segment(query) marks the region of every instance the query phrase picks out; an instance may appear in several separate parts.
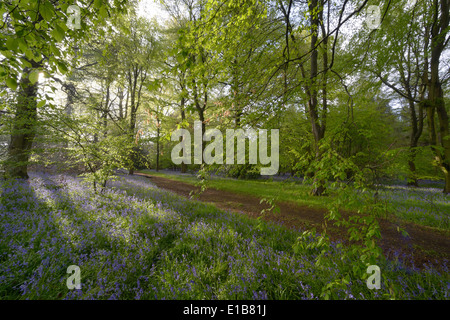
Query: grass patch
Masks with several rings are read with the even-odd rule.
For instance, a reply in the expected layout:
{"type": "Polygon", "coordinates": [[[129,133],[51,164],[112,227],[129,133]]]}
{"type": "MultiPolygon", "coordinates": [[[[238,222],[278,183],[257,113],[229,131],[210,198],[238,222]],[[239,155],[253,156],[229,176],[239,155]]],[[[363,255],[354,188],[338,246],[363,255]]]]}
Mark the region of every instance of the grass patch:
{"type": "MultiPolygon", "coordinates": [[[[208,181],[208,186],[220,190],[238,193],[242,193],[261,198],[276,198],[280,201],[290,202],[295,204],[312,206],[322,208],[326,208],[327,201],[329,201],[328,197],[316,197],[310,195],[311,187],[300,182],[296,181],[283,181],[261,180],[241,180],[229,178],[215,177],[211,177],[208,181]]],[[[140,170],[139,172],[153,175],[187,183],[194,185],[198,183],[198,179],[193,175],[184,175],[170,174],[148,170],[140,170]]]]}
{"type": "MultiPolygon", "coordinates": [[[[411,188],[400,186],[385,186],[379,190],[380,200],[384,202],[388,214],[398,219],[445,231],[450,231],[450,196],[443,194],[440,189],[434,188],[411,188]]],[[[273,198],[279,201],[290,202],[300,206],[308,206],[316,208],[325,209],[334,196],[332,190],[328,196],[320,197],[310,196],[311,186],[297,181],[246,180],[240,180],[228,178],[212,177],[208,182],[209,187],[230,192],[247,194],[260,198],[273,198]]],[[[194,175],[184,175],[170,174],[148,170],[139,171],[161,177],[162,177],[195,185],[198,181],[194,175]]],[[[346,209],[356,211],[362,208],[363,201],[358,202],[360,203],[346,209]]]]}

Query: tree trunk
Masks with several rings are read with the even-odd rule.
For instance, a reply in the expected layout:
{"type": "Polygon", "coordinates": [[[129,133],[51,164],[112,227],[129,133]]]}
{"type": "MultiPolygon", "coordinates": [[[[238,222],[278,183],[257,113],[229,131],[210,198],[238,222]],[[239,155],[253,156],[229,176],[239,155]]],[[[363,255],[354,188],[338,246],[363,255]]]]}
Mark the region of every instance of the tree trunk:
{"type": "MultiPolygon", "coordinates": [[[[206,126],[204,114],[204,109],[203,108],[199,108],[197,109],[198,113],[200,122],[201,121],[202,136],[202,138],[205,133],[206,127],[206,126]]],[[[205,148],[205,144],[202,140],[202,156],[205,148]]],[[[204,161],[203,155],[202,158],[202,165],[204,161]]]]}
{"type": "MultiPolygon", "coordinates": [[[[185,99],[183,96],[181,99],[181,116],[182,122],[183,124],[186,118],[185,111],[185,99]]],[[[181,165],[181,173],[186,173],[187,171],[187,167],[186,163],[182,162],[181,165]]],[[[180,143],[183,139],[183,138],[181,135],[180,139],[180,143]]]]}
{"type": "Polygon", "coordinates": [[[445,184],[443,192],[447,194],[449,194],[450,192],[450,177],[448,169],[447,172],[444,172],[445,182],[445,184]]]}
{"type": "Polygon", "coordinates": [[[157,146],[156,153],[156,171],[159,171],[160,165],[159,167],[160,155],[160,122],[157,118],[157,133],[156,148],[157,146]]]}
{"type": "Polygon", "coordinates": [[[408,186],[414,187],[418,187],[418,183],[417,179],[415,162],[416,152],[415,147],[412,147],[411,145],[409,152],[409,157],[408,161],[409,169],[409,175],[407,183],[408,186]]]}
{"type": "MultiPolygon", "coordinates": [[[[137,105],[136,98],[137,84],[139,73],[139,69],[134,67],[132,72],[130,71],[128,76],[130,92],[130,109],[131,107],[130,114],[130,132],[129,130],[130,137],[130,141],[133,141],[135,136],[136,119],[137,105]]],[[[135,147],[133,147],[130,156],[130,160],[129,175],[133,175],[135,170],[134,165],[136,157],[135,154],[137,151],[135,147]]]]}
{"type": "Polygon", "coordinates": [[[417,152],[418,141],[422,133],[423,123],[423,109],[420,105],[419,110],[419,118],[417,118],[414,101],[411,98],[409,101],[409,105],[411,116],[411,126],[412,130],[410,142],[408,163],[409,169],[409,175],[407,185],[409,186],[418,187],[418,184],[416,172],[415,160],[417,152]]]}
{"type": "Polygon", "coordinates": [[[445,48],[445,42],[450,20],[449,15],[450,0],[434,0],[433,13],[433,24],[431,32],[431,44],[430,81],[428,95],[427,111],[428,125],[431,147],[435,154],[436,160],[445,177],[445,186],[443,192],[447,194],[450,193],[450,139],[449,120],[445,105],[444,97],[439,75],[439,70],[440,58],[445,48]],[[439,131],[436,132],[435,115],[437,113],[439,124],[439,131]]]}
{"type": "MultiPolygon", "coordinates": [[[[311,52],[310,63],[310,71],[308,97],[309,97],[308,104],[309,118],[310,118],[314,140],[315,153],[316,161],[320,161],[321,156],[319,148],[319,145],[324,135],[324,131],[319,119],[318,104],[317,76],[318,74],[318,52],[317,47],[319,25],[320,23],[319,15],[315,14],[318,8],[318,0],[311,0],[309,5],[310,21],[312,27],[312,31],[310,48],[311,52]]],[[[325,190],[324,181],[314,181],[317,185],[311,192],[312,195],[319,196],[323,194],[325,190]]]]}
{"type": "Polygon", "coordinates": [[[119,105],[118,103],[119,111],[119,118],[121,119],[125,118],[123,116],[123,105],[124,95],[124,91],[122,87],[119,87],[118,91],[119,105]]]}
{"type": "Polygon", "coordinates": [[[28,179],[28,167],[31,148],[36,134],[37,116],[37,99],[38,81],[32,85],[28,77],[30,72],[41,67],[43,63],[38,63],[32,60],[26,60],[33,66],[30,68],[26,67],[23,71],[22,77],[19,83],[19,91],[18,91],[16,108],[11,135],[11,140],[8,149],[8,156],[5,165],[5,176],[11,178],[21,178],[28,179]]]}
{"type": "MultiPolygon", "coordinates": [[[[204,134],[206,129],[206,125],[205,121],[204,114],[206,108],[207,100],[207,92],[205,87],[204,91],[204,99],[203,106],[204,107],[200,106],[200,103],[197,90],[198,90],[197,84],[196,84],[195,80],[192,80],[194,88],[194,99],[195,107],[199,116],[199,119],[201,122],[202,135],[204,134]]],[[[203,142],[202,145],[202,155],[205,147],[205,145],[203,142]]],[[[202,158],[202,164],[203,162],[203,156],[202,158]]]]}
{"type": "Polygon", "coordinates": [[[122,118],[126,119],[128,116],[128,109],[129,95],[129,91],[127,87],[126,93],[126,97],[124,109],[124,117],[122,118]]]}
{"type": "Polygon", "coordinates": [[[232,84],[232,89],[231,89],[234,96],[233,101],[233,110],[235,121],[235,128],[237,129],[241,127],[241,122],[242,110],[240,100],[239,84],[238,73],[237,68],[238,70],[237,59],[235,58],[232,63],[232,73],[233,77],[232,84]]]}
{"type": "MultiPolygon", "coordinates": [[[[64,82],[63,87],[66,91],[67,97],[65,107],[65,111],[66,115],[71,116],[73,112],[73,106],[75,98],[76,90],[75,85],[69,82],[64,82]]],[[[64,142],[63,146],[67,149],[69,146],[68,140],[64,142]]]]}
{"type": "Polygon", "coordinates": [[[107,136],[107,116],[109,111],[110,97],[110,85],[108,82],[106,90],[105,106],[104,104],[103,108],[103,112],[102,116],[103,122],[102,124],[103,128],[103,135],[105,139],[107,136]]]}

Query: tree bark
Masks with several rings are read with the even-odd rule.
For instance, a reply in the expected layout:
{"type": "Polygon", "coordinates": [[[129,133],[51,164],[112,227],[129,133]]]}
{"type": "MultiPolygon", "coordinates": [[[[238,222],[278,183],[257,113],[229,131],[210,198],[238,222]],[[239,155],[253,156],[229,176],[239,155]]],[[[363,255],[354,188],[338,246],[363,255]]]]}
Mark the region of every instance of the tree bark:
{"type": "MultiPolygon", "coordinates": [[[[139,107],[141,95],[141,92],[146,76],[142,67],[133,66],[128,75],[128,79],[130,90],[130,139],[134,140],[136,134],[136,130],[137,111],[139,107]],[[138,87],[138,83],[140,80],[139,89],[138,87]]],[[[134,173],[138,150],[137,146],[132,148],[132,151],[130,157],[130,162],[129,175],[133,175],[134,173]]]]}
{"type": "Polygon", "coordinates": [[[106,89],[106,94],[105,103],[102,109],[103,109],[102,119],[103,121],[102,125],[103,127],[103,137],[106,138],[107,136],[107,116],[109,111],[110,97],[110,85],[108,82],[106,89]]]}
{"type": "Polygon", "coordinates": [[[156,148],[157,146],[156,155],[156,171],[159,171],[160,167],[160,163],[159,165],[160,159],[160,123],[161,123],[157,114],[157,135],[156,148]]]}
{"type": "Polygon", "coordinates": [[[119,111],[119,118],[121,119],[125,118],[122,116],[124,115],[123,110],[123,109],[124,91],[122,87],[119,87],[118,91],[119,105],[118,103],[119,111]]]}
{"type": "Polygon", "coordinates": [[[423,107],[419,105],[419,115],[416,114],[415,105],[414,101],[409,100],[409,106],[411,117],[411,123],[412,131],[410,140],[409,155],[408,163],[409,169],[409,176],[408,180],[407,185],[411,186],[418,187],[418,184],[416,170],[415,159],[417,154],[417,150],[418,142],[421,136],[423,127],[423,107]]]}
{"type": "Polygon", "coordinates": [[[124,109],[124,115],[123,119],[127,119],[128,115],[128,111],[129,95],[129,90],[127,87],[126,92],[126,97],[124,109]]]}
{"type": "MultiPolygon", "coordinates": [[[[195,107],[199,117],[200,122],[201,120],[202,136],[205,132],[206,128],[206,124],[204,115],[206,108],[208,96],[207,94],[206,87],[206,85],[204,89],[204,97],[203,106],[200,105],[200,103],[198,95],[198,87],[195,81],[196,80],[192,80],[194,89],[194,99],[195,107]]],[[[203,142],[202,145],[202,155],[205,147],[205,145],[203,142]]],[[[202,164],[203,162],[203,156],[202,158],[202,164]]]]}
{"type": "MultiPolygon", "coordinates": [[[[181,118],[183,124],[186,118],[185,111],[185,98],[184,95],[181,99],[181,118]]],[[[182,162],[181,165],[181,173],[186,173],[187,169],[187,167],[186,163],[182,162]]],[[[180,143],[183,139],[183,138],[181,135],[180,139],[180,143]]],[[[184,89],[183,87],[182,90],[184,89]]]]}
{"type": "Polygon", "coordinates": [[[445,184],[443,192],[447,194],[450,193],[450,141],[449,120],[445,105],[442,87],[439,75],[439,71],[440,59],[445,47],[446,36],[449,30],[449,14],[450,0],[434,0],[433,13],[433,25],[431,31],[431,50],[430,73],[431,77],[428,90],[428,100],[426,107],[429,133],[431,146],[438,164],[444,175],[445,180],[445,184]],[[439,132],[436,127],[435,118],[436,113],[438,118],[439,132]]]}
{"type": "MultiPolygon", "coordinates": [[[[320,161],[321,154],[320,153],[319,146],[320,142],[324,136],[325,125],[320,123],[318,108],[318,91],[316,81],[317,83],[318,69],[318,52],[317,48],[318,34],[320,23],[320,16],[316,12],[318,8],[318,0],[311,0],[309,6],[310,18],[310,22],[312,29],[310,49],[311,50],[310,63],[310,71],[308,96],[309,98],[307,105],[308,105],[308,112],[311,123],[314,140],[315,155],[316,161],[320,161]]],[[[313,189],[311,193],[316,196],[319,196],[323,194],[325,190],[324,181],[316,181],[317,186],[313,189]]]]}
{"type": "Polygon", "coordinates": [[[5,176],[9,178],[19,178],[28,179],[28,169],[30,153],[35,136],[38,117],[37,114],[37,99],[38,81],[32,85],[28,77],[31,71],[42,67],[42,63],[26,59],[32,66],[31,68],[25,67],[19,84],[19,90],[17,96],[17,101],[11,136],[11,140],[8,149],[8,154],[7,161],[5,165],[5,176]]]}

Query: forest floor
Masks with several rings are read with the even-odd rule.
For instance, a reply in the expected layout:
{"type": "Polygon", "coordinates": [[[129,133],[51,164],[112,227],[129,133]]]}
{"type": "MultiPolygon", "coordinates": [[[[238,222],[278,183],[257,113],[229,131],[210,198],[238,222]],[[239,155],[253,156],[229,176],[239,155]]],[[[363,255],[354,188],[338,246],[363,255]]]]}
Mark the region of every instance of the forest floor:
{"type": "MultiPolygon", "coordinates": [[[[381,238],[378,243],[383,250],[385,256],[390,259],[401,258],[407,265],[412,263],[419,268],[423,268],[427,265],[439,269],[450,260],[450,238],[447,232],[403,221],[388,219],[381,219],[380,224],[381,238]],[[398,231],[398,227],[406,231],[408,236],[404,236],[398,231]]],[[[143,173],[136,173],[136,175],[145,176],[158,187],[175,193],[190,199],[192,192],[198,195],[196,199],[200,201],[210,203],[222,209],[248,215],[253,218],[261,217],[261,211],[270,207],[267,203],[262,203],[260,198],[253,196],[209,188],[199,194],[200,187],[187,183],[143,173]]],[[[263,219],[277,223],[280,223],[289,228],[304,230],[315,228],[320,233],[324,227],[326,210],[285,202],[277,202],[280,212],[266,215],[263,219]]],[[[344,229],[331,226],[327,224],[327,233],[332,240],[346,242],[347,234],[344,229]]]]}

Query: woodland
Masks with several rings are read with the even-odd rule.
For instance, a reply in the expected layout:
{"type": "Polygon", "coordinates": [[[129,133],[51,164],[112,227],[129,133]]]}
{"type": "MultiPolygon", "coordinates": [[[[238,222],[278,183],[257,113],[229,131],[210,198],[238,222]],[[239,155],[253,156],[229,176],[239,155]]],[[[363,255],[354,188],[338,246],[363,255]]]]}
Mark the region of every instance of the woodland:
{"type": "MultiPolygon", "coordinates": [[[[450,49],[450,0],[1,0],[0,13],[0,299],[253,299],[449,299],[448,263],[450,238],[450,49]],[[251,138],[245,140],[242,162],[174,161],[173,150],[185,137],[172,135],[178,129],[196,136],[194,123],[200,123],[201,133],[217,132],[214,139],[204,137],[200,152],[212,152],[208,144],[231,129],[277,132],[277,145],[269,138],[266,152],[277,152],[278,171],[271,175],[260,175],[268,163],[250,161],[251,138]],[[82,288],[66,285],[68,265],[80,266],[82,288]],[[380,266],[381,279],[373,290],[368,266],[380,266]],[[298,211],[298,224],[285,217],[298,211]],[[211,202],[230,196],[218,206],[211,202]]],[[[230,147],[237,160],[243,146],[230,147]]],[[[214,149],[215,158],[226,156],[214,149]]]]}

